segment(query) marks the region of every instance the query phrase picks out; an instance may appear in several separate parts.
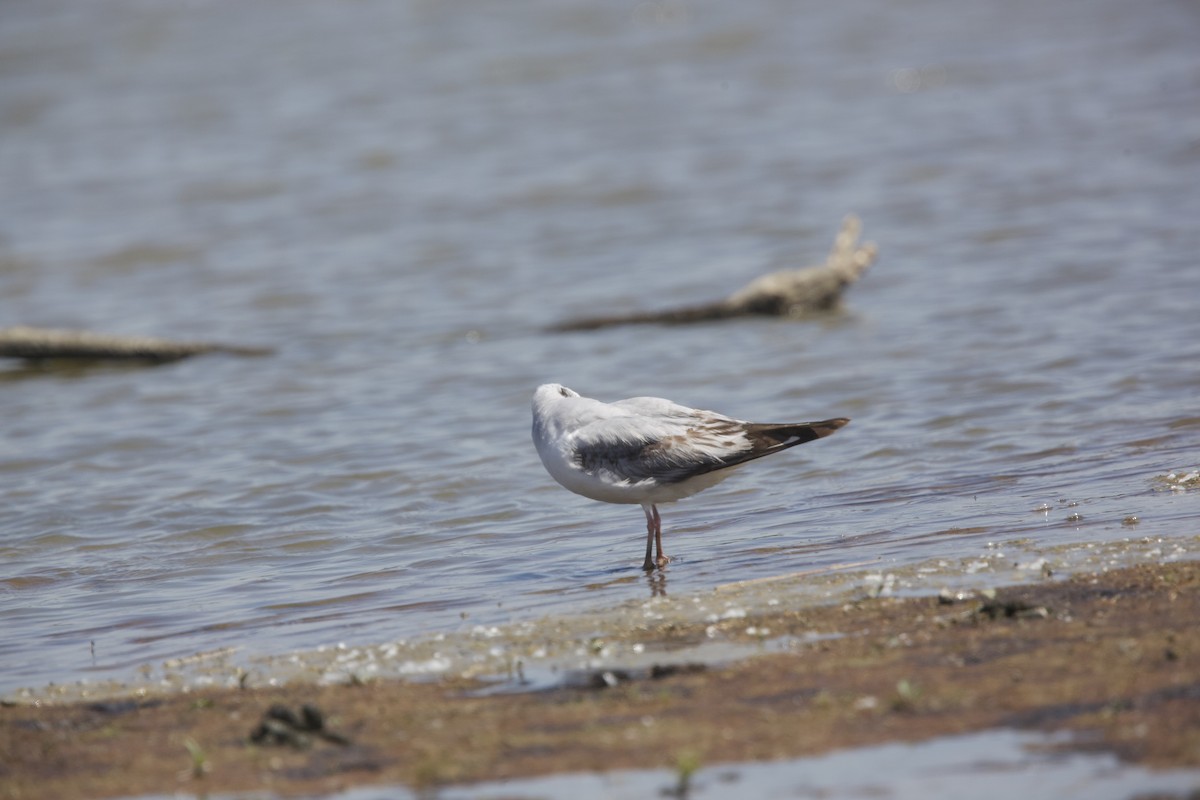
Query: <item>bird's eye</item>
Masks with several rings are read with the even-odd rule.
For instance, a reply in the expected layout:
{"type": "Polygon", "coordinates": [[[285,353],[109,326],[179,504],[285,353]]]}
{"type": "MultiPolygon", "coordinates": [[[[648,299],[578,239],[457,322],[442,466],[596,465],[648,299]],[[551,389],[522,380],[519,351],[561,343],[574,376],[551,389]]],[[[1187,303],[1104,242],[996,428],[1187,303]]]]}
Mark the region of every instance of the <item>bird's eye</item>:
{"type": "Polygon", "coordinates": [[[561,396],[566,397],[570,397],[570,391],[564,387],[560,387],[560,392],[561,396]]]}

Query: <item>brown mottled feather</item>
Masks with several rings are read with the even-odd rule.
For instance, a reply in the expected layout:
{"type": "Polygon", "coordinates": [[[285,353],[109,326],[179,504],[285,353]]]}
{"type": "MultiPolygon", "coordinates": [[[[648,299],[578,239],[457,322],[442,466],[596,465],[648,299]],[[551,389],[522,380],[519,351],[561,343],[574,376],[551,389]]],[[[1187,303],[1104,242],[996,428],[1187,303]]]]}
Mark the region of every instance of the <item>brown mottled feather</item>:
{"type": "Polygon", "coordinates": [[[742,440],[745,446],[721,456],[696,450],[687,446],[687,439],[682,436],[614,442],[578,448],[577,458],[581,467],[587,472],[608,471],[617,474],[632,482],[653,479],[662,484],[678,483],[699,475],[731,467],[832,434],[850,421],[844,417],[814,422],[789,424],[770,424],[748,423],[722,418],[713,418],[687,431],[687,437],[711,440],[742,440]]]}

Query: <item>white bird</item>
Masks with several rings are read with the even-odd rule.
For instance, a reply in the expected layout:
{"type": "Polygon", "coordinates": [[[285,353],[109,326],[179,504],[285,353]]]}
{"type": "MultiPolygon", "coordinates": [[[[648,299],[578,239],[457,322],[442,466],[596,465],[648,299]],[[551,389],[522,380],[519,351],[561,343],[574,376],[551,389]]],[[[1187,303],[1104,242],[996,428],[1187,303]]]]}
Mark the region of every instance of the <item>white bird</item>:
{"type": "Polygon", "coordinates": [[[761,424],[742,421],[710,411],[693,409],[657,397],[638,397],[607,403],[587,398],[559,384],[544,384],[535,391],[532,402],[534,443],[545,468],[558,483],[575,493],[598,501],[642,505],[647,520],[647,543],[643,569],[649,571],[669,563],[662,549],[661,519],[656,505],[686,498],[726,479],[736,466],[833,433],[851,421],[846,418],[791,424],[761,424]],[[651,560],[652,544],[657,556],[651,560]]]}

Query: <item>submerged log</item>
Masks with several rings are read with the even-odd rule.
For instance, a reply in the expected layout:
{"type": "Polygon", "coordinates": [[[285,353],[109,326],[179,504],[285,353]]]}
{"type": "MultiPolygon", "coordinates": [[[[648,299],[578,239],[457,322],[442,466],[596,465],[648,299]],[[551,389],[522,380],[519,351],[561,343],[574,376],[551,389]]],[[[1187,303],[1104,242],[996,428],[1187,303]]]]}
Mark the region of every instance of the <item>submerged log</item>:
{"type": "Polygon", "coordinates": [[[824,265],[792,270],[784,270],[761,276],[723,300],[708,304],[667,310],[582,318],[559,323],[551,327],[551,331],[580,331],[627,324],[681,324],[712,321],[750,315],[800,317],[811,313],[830,310],[839,306],[845,289],[857,281],[877,257],[877,246],[870,242],[860,244],[861,221],[852,214],[845,219],[824,265]]]}
{"type": "Polygon", "coordinates": [[[164,363],[204,353],[226,353],[240,355],[263,355],[271,353],[271,349],[206,342],[183,342],[143,336],[127,336],[102,334],[83,331],[16,326],[0,330],[0,356],[30,360],[61,359],[84,360],[129,360],[153,363],[164,363]]]}

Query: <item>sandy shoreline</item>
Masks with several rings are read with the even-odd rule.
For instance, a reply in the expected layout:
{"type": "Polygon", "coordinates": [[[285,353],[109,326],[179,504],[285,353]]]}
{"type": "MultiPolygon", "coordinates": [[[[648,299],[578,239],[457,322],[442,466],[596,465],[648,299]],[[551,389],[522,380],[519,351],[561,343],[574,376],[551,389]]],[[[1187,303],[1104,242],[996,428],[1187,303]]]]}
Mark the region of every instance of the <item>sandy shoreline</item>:
{"type": "MultiPolygon", "coordinates": [[[[685,758],[701,764],[792,757],[890,741],[910,741],[1003,727],[1085,733],[1071,746],[1110,750],[1122,759],[1152,767],[1200,767],[1200,563],[1182,561],[1129,567],[986,592],[962,599],[867,597],[832,605],[764,611],[714,623],[732,638],[768,629],[773,637],[793,637],[797,645],[784,652],[766,652],[721,666],[669,660],[625,671],[616,667],[575,674],[554,688],[534,692],[480,693],[487,684],[459,677],[430,682],[375,680],[353,685],[314,685],[300,681],[280,688],[215,689],[157,696],[41,705],[7,704],[0,710],[0,797],[99,798],[170,792],[265,791],[281,796],[326,793],[368,783],[416,787],[562,772],[676,766],[685,758]]],[[[714,624],[672,622],[655,632],[659,638],[693,641],[714,624]]]]}

